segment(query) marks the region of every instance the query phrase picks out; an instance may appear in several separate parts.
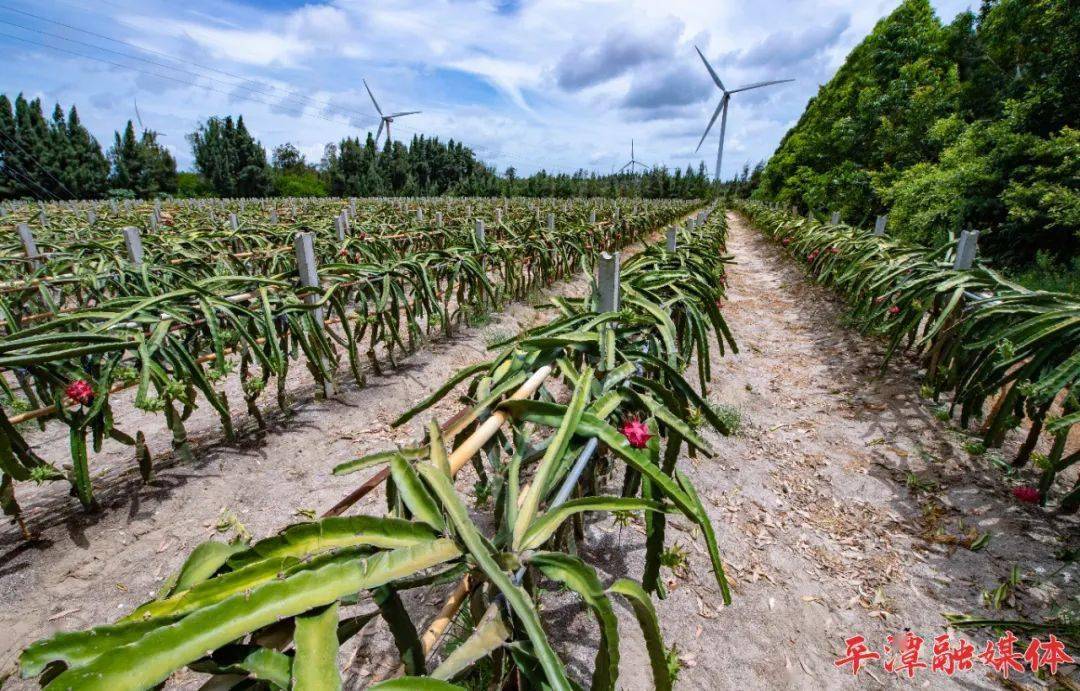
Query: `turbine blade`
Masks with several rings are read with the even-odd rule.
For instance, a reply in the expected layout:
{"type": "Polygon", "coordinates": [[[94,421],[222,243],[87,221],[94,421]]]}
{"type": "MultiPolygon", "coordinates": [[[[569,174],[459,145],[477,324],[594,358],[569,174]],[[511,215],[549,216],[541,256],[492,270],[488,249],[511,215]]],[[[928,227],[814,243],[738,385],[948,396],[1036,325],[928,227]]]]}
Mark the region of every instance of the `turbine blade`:
{"type": "Polygon", "coordinates": [[[694,47],[703,62],[716,85],[723,91],[727,91],[726,90],[722,82],[705,57],[697,46],[694,47]]]}
{"type": "Polygon", "coordinates": [[[141,130],[145,130],[145,127],[141,118],[137,104],[137,99],[133,99],[134,101],[134,106],[137,119],[141,130]]]}
{"type": "Polygon", "coordinates": [[[375,142],[377,143],[381,135],[385,122],[384,120],[380,120],[380,122],[375,138],[375,142]]]}
{"type": "Polygon", "coordinates": [[[710,119],[709,123],[696,148],[695,153],[699,150],[701,146],[708,134],[724,106],[727,101],[728,97],[725,95],[721,100],[710,119]]]}
{"type": "Polygon", "coordinates": [[[629,162],[627,163],[619,169],[619,171],[620,173],[625,170],[628,166],[631,166],[633,162],[629,162]]]}
{"type": "Polygon", "coordinates": [[[766,81],[752,84],[735,89],[729,92],[732,94],[771,85],[796,81],[793,79],[784,79],[782,80],[766,81]]]}
{"type": "Polygon", "coordinates": [[[413,114],[417,114],[422,111],[407,111],[405,112],[394,113],[387,117],[399,117],[413,114]]]}
{"type": "Polygon", "coordinates": [[[381,109],[367,83],[366,80],[362,80],[367,91],[376,109],[380,116],[383,116],[381,109]]]}

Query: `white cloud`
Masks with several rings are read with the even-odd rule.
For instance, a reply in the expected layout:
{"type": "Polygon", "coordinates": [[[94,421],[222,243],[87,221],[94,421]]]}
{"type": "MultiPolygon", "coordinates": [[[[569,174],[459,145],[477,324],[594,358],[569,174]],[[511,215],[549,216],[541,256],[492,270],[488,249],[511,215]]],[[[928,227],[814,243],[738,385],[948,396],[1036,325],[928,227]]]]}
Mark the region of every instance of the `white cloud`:
{"type": "MultiPolygon", "coordinates": [[[[715,134],[696,156],[693,151],[719,96],[692,48],[700,45],[728,86],[793,75],[798,82],[736,95],[729,118],[724,174],[733,174],[743,163],[767,157],[821,83],[827,81],[849,51],[899,0],[738,1],[656,0],[523,0],[517,6],[491,0],[330,0],[274,11],[240,0],[188,0],[181,6],[165,0],[118,0],[87,9],[80,3],[59,0],[77,8],[35,10],[64,22],[181,58],[186,74],[81,48],[76,52],[124,63],[138,70],[174,76],[172,81],[13,41],[4,42],[6,61],[0,69],[0,90],[9,93],[41,91],[46,102],[76,103],[84,120],[103,144],[134,115],[130,102],[137,95],[145,122],[169,136],[181,165],[191,164],[183,136],[208,116],[243,112],[247,125],[268,148],[290,140],[312,160],[320,159],[324,144],[376,128],[378,121],[360,79],[366,76],[384,109],[424,111],[395,124],[395,137],[406,138],[417,132],[466,142],[499,168],[571,170],[584,166],[605,172],[626,162],[632,137],[641,160],[683,166],[715,156],[715,134]]],[[[968,0],[932,0],[950,19],[968,0]]],[[[114,49],[132,52],[131,48],[100,42],[114,49]]],[[[149,59],[169,62],[157,54],[143,54],[149,59]]]]}

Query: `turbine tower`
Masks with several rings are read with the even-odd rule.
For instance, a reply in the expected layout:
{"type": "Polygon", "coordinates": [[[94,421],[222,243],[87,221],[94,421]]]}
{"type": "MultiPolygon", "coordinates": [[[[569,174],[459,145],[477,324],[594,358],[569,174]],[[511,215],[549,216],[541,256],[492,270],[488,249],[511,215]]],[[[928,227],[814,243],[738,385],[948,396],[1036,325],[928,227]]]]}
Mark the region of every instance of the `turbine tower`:
{"type": "Polygon", "coordinates": [[[732,95],[739,92],[746,91],[771,85],[794,81],[794,79],[785,79],[768,81],[756,83],[730,90],[726,89],[716,73],[697,46],[694,47],[709,73],[713,81],[723,94],[721,100],[713,114],[703,135],[694,153],[699,150],[715,121],[722,111],[721,125],[716,167],[714,177],[715,181],[720,182],[722,158],[729,102],[732,95]]]}
{"type": "Polygon", "coordinates": [[[643,169],[648,170],[648,166],[640,162],[635,159],[634,148],[634,142],[632,138],[631,143],[631,156],[630,161],[620,168],[619,171],[621,174],[628,166],[633,174],[634,170],[633,166],[637,165],[642,167],[643,169]]]}
{"type": "Polygon", "coordinates": [[[376,144],[377,143],[384,127],[386,127],[387,141],[391,140],[390,126],[394,119],[403,116],[420,113],[422,111],[410,111],[394,113],[388,115],[384,115],[370,88],[365,80],[363,80],[364,85],[380,117],[380,124],[375,137],[376,144]]]}

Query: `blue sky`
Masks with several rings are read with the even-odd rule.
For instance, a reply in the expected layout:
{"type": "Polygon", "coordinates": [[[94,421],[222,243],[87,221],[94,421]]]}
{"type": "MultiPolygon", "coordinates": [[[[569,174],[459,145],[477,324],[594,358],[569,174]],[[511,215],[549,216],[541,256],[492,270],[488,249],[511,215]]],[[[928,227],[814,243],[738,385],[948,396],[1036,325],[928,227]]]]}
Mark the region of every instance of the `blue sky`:
{"type": "MultiPolygon", "coordinates": [[[[821,84],[830,78],[848,52],[898,0],[617,1],[613,0],[332,0],[324,3],[295,0],[93,0],[0,0],[0,92],[41,97],[47,106],[77,104],[82,119],[105,147],[134,112],[136,98],[144,125],[160,132],[183,168],[191,165],[191,154],[184,136],[209,115],[243,114],[250,130],[268,148],[289,141],[317,162],[326,143],[375,129],[379,120],[360,80],[366,77],[384,111],[422,110],[395,123],[395,139],[420,133],[463,141],[501,170],[511,165],[523,173],[585,169],[608,172],[628,161],[633,138],[637,159],[646,163],[683,167],[703,160],[712,171],[718,125],[697,154],[695,148],[719,96],[693,48],[699,45],[728,87],[770,79],[793,78],[797,81],[733,96],[724,155],[724,176],[732,175],[745,163],[767,158],[821,84]]],[[[931,0],[940,16],[948,20],[977,0],[931,0]]]]}

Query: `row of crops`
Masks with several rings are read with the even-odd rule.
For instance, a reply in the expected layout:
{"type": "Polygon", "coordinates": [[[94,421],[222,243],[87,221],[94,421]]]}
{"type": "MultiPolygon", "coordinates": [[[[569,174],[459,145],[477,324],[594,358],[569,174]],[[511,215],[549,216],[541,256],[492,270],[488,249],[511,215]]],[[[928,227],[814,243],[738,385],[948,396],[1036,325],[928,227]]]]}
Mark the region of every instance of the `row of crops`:
{"type": "MultiPolygon", "coordinates": [[[[411,202],[339,200],[289,200],[276,207],[240,200],[208,205],[100,209],[91,227],[81,207],[49,207],[47,228],[33,228],[39,255],[24,257],[17,237],[2,251],[9,278],[0,285],[0,397],[0,505],[19,521],[16,482],[68,481],[85,507],[95,506],[89,458],[108,439],[131,446],[143,477],[150,478],[152,455],[141,430],[123,431],[123,420],[114,420],[111,402],[118,392],[131,389],[135,408],[160,414],[172,433],[174,451],[183,459],[192,455],[184,423],[200,403],[217,412],[226,438],[233,437],[236,404],[225,395],[224,382],[231,377],[239,378],[243,409],[261,425],[260,398],[275,387],[278,406],[287,406],[286,379],[291,368],[304,365],[320,390],[329,391],[342,369],[362,385],[366,365],[375,369],[412,350],[426,338],[450,333],[454,325],[486,314],[589,265],[599,251],[621,247],[692,211],[691,202],[649,201],[618,204],[580,200],[573,203],[527,200],[418,200],[411,202]],[[27,425],[66,424],[70,439],[70,459],[44,459],[28,440],[27,425]],[[141,234],[143,257],[137,264],[125,251],[121,227],[153,216],[141,234]],[[296,251],[300,236],[310,237],[317,280],[301,282],[296,251]],[[485,233],[477,233],[476,220],[486,220],[485,233]]],[[[30,207],[9,213],[3,223],[17,224],[37,212],[30,207]]]]}
{"type": "Polygon", "coordinates": [[[981,263],[968,270],[954,270],[954,245],[929,249],[848,226],[800,218],[757,201],[739,207],[751,221],[805,263],[813,279],[838,291],[850,302],[853,320],[865,330],[884,334],[890,339],[889,358],[900,348],[921,359],[926,370],[924,391],[936,400],[948,397],[948,415],[957,417],[964,428],[977,422],[985,447],[1000,447],[1009,431],[1027,425],[1024,439],[1010,465],[1017,470],[1033,464],[1041,475],[1031,498],[1045,504],[1056,498],[1058,511],[1071,514],[1080,509],[1080,480],[1068,478],[1068,469],[1080,462],[1080,451],[1068,451],[1069,432],[1080,420],[1080,304],[1074,295],[1029,290],[1008,281],[981,263]],[[1046,454],[1036,451],[1042,435],[1050,436],[1050,449],[1046,454]]]}
{"type": "Polygon", "coordinates": [[[213,541],[197,546],[160,594],[109,626],[57,635],[29,646],[20,657],[24,676],[40,676],[48,689],[150,689],[183,667],[214,675],[213,688],[340,689],[339,652],[374,620],[384,619],[401,659],[397,675],[372,689],[579,688],[541,623],[540,610],[558,590],[581,599],[601,630],[590,688],[616,689],[621,651],[615,600],[629,604],[643,633],[656,689],[671,689],[672,679],[652,597],[663,594],[659,573],[667,514],[680,514],[698,527],[725,603],[730,595],[712,527],[693,484],[677,468],[684,453],[711,455],[702,428],[725,429],[706,399],[712,349],[735,348],[720,310],[724,293],[725,218],[717,213],[696,229],[679,232],[674,252],[656,244],[622,264],[618,308],[600,312],[598,297],[553,300],[556,317],[493,348],[492,359],[456,373],[430,397],[402,414],[395,424],[405,424],[454,392],[464,390],[465,410],[441,425],[432,420],[425,438],[416,445],[338,463],[337,474],[383,470],[371,479],[387,478],[387,515],[342,516],[357,493],[320,520],[289,525],[277,535],[254,543],[213,541]],[[642,579],[619,578],[606,584],[576,547],[584,537],[583,516],[606,512],[645,515],[646,557],[642,579]],[[455,476],[469,464],[488,479],[494,501],[470,510],[455,486],[455,476]],[[418,608],[413,590],[455,584],[435,618],[418,608]],[[451,622],[465,631],[447,646],[445,633],[451,622]]]}

